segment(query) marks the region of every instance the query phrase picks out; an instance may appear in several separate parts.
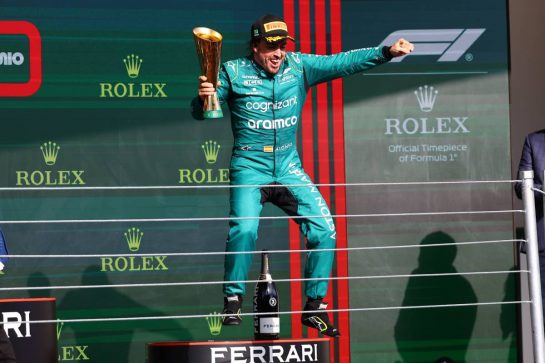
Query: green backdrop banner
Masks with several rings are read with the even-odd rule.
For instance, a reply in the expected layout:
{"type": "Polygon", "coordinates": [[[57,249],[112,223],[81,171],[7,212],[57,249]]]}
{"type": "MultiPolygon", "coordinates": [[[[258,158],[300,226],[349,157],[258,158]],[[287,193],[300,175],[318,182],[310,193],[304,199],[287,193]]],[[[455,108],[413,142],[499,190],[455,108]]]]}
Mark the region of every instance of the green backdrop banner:
{"type": "Polygon", "coordinates": [[[434,362],[441,357],[450,357],[454,362],[515,361],[515,305],[492,305],[419,309],[404,309],[411,306],[486,303],[514,300],[513,284],[515,277],[510,273],[465,275],[458,274],[479,271],[510,271],[513,267],[513,243],[455,244],[464,242],[506,240],[512,239],[511,214],[410,215],[420,213],[511,210],[511,186],[509,182],[497,183],[425,184],[425,182],[510,180],[508,97],[508,59],[505,3],[495,1],[463,2],[433,1],[377,2],[343,2],[343,39],[345,48],[391,41],[401,35],[415,42],[415,53],[363,75],[350,78],[345,83],[346,168],[348,182],[394,183],[418,182],[414,185],[384,185],[349,188],[348,193],[348,214],[405,213],[409,215],[354,219],[349,222],[349,246],[417,246],[413,248],[375,250],[349,254],[350,276],[403,275],[396,279],[369,279],[350,283],[350,307],[404,306],[402,310],[391,310],[351,314],[351,325],[373,329],[351,329],[351,349],[353,361],[386,362],[434,362]],[[445,277],[422,277],[418,274],[445,273],[445,277]],[[353,25],[357,21],[366,28],[355,33],[353,25]],[[438,248],[427,245],[447,244],[438,248]],[[392,17],[392,12],[405,16],[392,17]]]}

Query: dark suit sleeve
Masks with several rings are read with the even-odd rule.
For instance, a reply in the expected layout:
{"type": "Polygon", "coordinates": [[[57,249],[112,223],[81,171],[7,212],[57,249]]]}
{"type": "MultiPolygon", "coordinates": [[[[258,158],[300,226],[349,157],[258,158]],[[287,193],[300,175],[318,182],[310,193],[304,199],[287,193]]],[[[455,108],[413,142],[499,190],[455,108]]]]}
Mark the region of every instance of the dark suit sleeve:
{"type": "Polygon", "coordinates": [[[16,360],[14,352],[11,344],[2,326],[0,329],[0,363],[16,363],[16,360]]]}
{"type": "MultiPolygon", "coordinates": [[[[517,176],[517,179],[520,178],[520,171],[526,171],[533,170],[533,165],[532,150],[528,135],[525,140],[520,161],[519,164],[517,176]]],[[[522,199],[522,182],[516,182],[514,187],[516,195],[520,199],[522,199]]]]}
{"type": "MultiPolygon", "coordinates": [[[[527,171],[529,170],[534,172],[534,188],[537,189],[543,190],[542,177],[539,173],[543,172],[542,170],[538,170],[538,164],[540,164],[540,160],[534,160],[534,155],[538,154],[533,151],[534,143],[539,142],[535,139],[537,138],[531,139],[531,135],[526,137],[522,152],[521,158],[519,163],[518,174],[522,171],[527,171]]],[[[522,182],[517,182],[514,187],[516,194],[519,199],[522,199],[522,182]]],[[[534,195],[536,199],[536,202],[541,202],[543,199],[543,194],[534,190],[534,195]]],[[[520,178],[520,175],[517,175],[517,178],[520,178]]]]}

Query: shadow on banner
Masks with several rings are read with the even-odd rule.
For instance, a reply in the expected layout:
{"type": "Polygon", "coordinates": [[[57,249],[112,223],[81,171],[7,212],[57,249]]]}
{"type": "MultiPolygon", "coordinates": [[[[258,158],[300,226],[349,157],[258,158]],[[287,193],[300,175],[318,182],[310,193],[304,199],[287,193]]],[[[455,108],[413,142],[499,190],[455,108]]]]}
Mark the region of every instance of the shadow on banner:
{"type": "MultiPolygon", "coordinates": [[[[395,328],[395,336],[397,348],[402,359],[400,363],[419,362],[452,363],[464,363],[468,347],[476,319],[477,306],[458,307],[407,309],[401,309],[395,328]]],[[[453,244],[455,240],[449,235],[441,231],[437,231],[428,235],[421,241],[421,245],[417,268],[412,272],[407,285],[402,306],[437,305],[477,303],[477,296],[467,279],[459,275],[445,276],[420,277],[415,275],[427,274],[458,273],[453,264],[457,253],[457,247],[453,244]],[[424,247],[429,244],[444,244],[444,246],[430,247],[424,247]]]]}

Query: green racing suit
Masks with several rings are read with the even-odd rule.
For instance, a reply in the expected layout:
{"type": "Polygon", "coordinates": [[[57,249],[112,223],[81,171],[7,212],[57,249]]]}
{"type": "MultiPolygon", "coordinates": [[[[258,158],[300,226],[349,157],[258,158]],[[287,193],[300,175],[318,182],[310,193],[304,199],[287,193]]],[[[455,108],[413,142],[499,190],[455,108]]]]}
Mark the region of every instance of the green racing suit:
{"type": "MultiPolygon", "coordinates": [[[[319,249],[334,249],[336,240],[335,224],[325,201],[302,167],[296,146],[296,135],[304,102],[309,88],[319,83],[361,72],[392,59],[387,47],[359,49],[326,56],[288,52],[278,72],[274,75],[268,74],[249,56],[226,62],[221,66],[217,93],[221,104],[229,104],[234,142],[230,166],[230,183],[236,187],[230,189],[230,227],[226,247],[227,252],[246,252],[255,250],[260,213],[265,202],[271,202],[295,218],[307,240],[308,255],[305,270],[305,294],[311,298],[325,297],[335,254],[331,251],[320,252],[319,249]]],[[[225,258],[224,293],[230,295],[245,293],[245,282],[252,259],[252,254],[227,254],[225,258]]],[[[202,119],[202,103],[197,96],[192,103],[192,113],[195,118],[202,119]]]]}

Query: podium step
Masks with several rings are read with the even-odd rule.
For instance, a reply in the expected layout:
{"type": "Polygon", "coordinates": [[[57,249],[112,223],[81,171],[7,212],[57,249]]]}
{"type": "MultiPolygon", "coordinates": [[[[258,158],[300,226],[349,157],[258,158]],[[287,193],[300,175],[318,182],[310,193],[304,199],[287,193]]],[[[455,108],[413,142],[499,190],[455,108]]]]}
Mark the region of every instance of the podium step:
{"type": "Polygon", "coordinates": [[[329,348],[330,338],[318,338],[314,339],[288,339],[253,341],[221,341],[199,342],[160,342],[148,344],[148,363],[231,363],[236,362],[259,363],[294,362],[329,363],[330,359],[329,348]]]}

